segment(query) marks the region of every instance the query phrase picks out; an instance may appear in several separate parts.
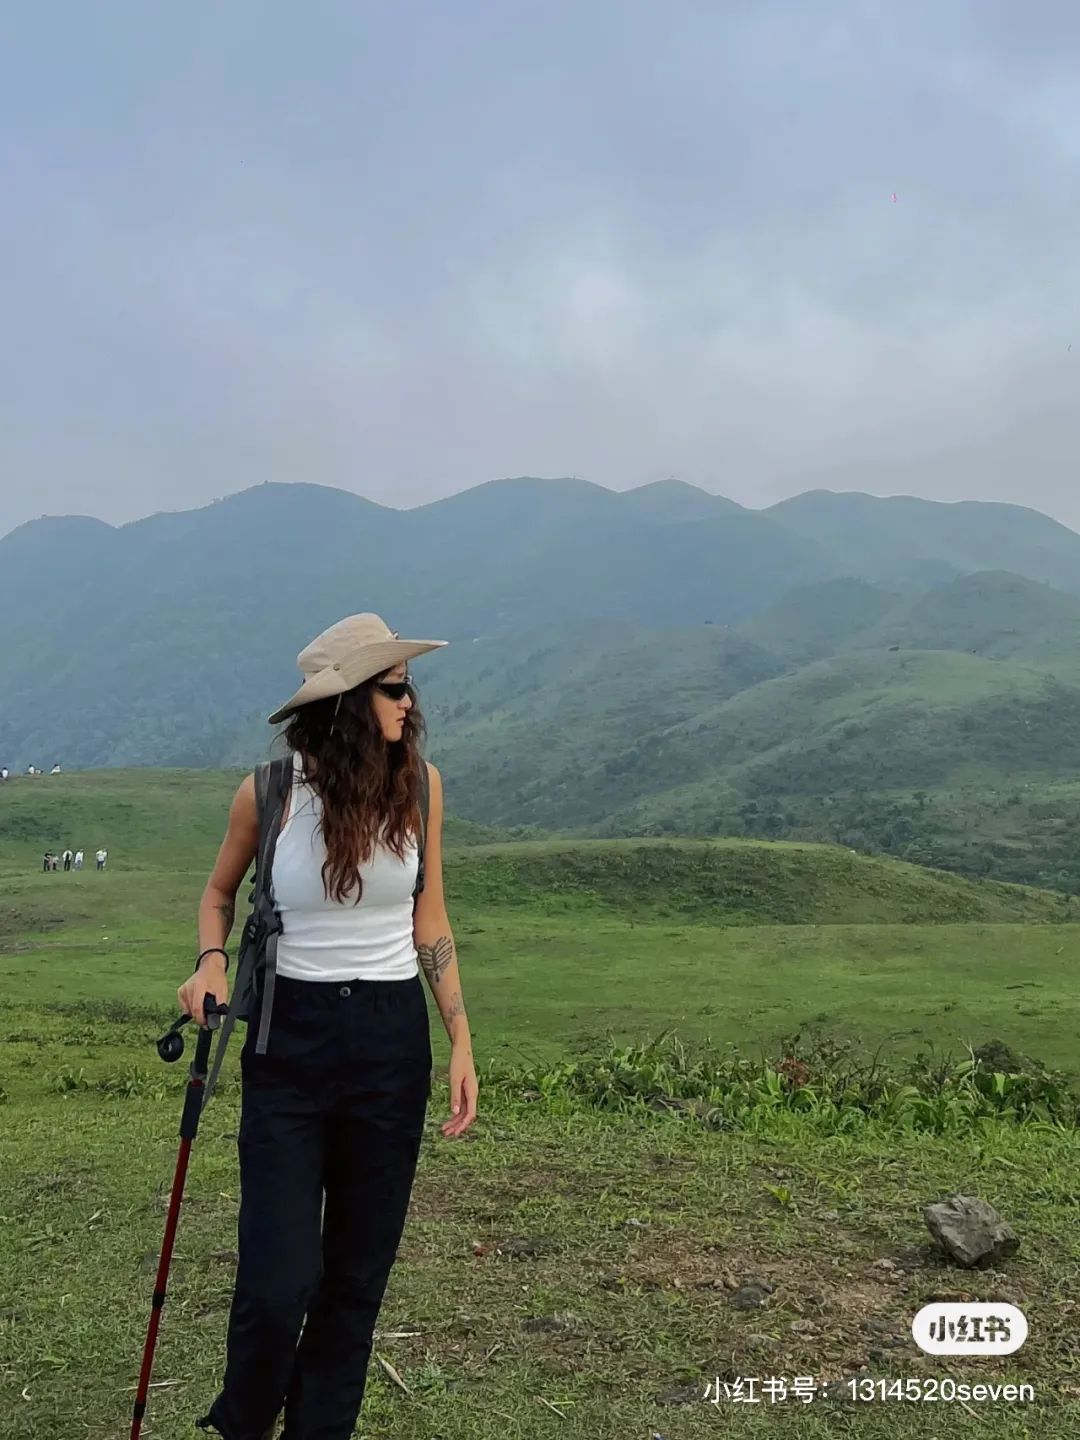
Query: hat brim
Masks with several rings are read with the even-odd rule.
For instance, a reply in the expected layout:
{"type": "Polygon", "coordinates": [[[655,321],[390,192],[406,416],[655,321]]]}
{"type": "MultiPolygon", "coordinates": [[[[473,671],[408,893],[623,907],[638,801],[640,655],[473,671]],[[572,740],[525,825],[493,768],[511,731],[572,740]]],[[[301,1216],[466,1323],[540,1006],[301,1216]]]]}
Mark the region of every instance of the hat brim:
{"type": "Polygon", "coordinates": [[[268,717],[269,725],[278,724],[304,705],[345,693],[367,680],[408,660],[448,645],[447,641],[417,640],[388,640],[366,646],[351,659],[323,669],[308,677],[294,695],[268,717]]]}

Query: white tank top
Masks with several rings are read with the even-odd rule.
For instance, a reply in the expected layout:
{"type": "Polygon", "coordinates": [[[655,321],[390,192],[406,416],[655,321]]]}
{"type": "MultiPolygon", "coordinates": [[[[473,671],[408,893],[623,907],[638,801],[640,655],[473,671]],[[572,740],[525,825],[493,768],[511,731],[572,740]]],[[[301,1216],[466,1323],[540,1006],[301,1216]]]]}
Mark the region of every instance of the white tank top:
{"type": "Polygon", "coordinates": [[[327,854],[318,826],[322,811],[320,798],[302,778],[302,762],[298,753],[294,755],[293,781],[287,818],[278,838],[272,869],[273,891],[283,924],[277,951],[277,973],[298,980],[346,982],[355,979],[406,980],[420,973],[413,935],[413,892],[417,876],[418,856],[415,844],[406,846],[404,862],[380,842],[369,861],[360,867],[362,895],[358,904],[354,892],[342,903],[325,897],[321,869],[327,854]]]}

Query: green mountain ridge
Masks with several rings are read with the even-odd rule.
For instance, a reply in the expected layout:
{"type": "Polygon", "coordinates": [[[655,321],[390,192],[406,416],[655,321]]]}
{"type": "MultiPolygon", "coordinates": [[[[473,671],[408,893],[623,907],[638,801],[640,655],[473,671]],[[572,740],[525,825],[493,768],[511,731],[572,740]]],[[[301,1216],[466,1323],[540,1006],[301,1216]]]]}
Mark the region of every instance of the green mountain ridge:
{"type": "Polygon", "coordinates": [[[116,529],[81,517],[33,522],[0,541],[0,605],[11,620],[0,639],[0,764],[42,766],[249,766],[270,750],[265,715],[296,686],[293,657],[319,628],[346,613],[376,607],[400,630],[453,641],[448,650],[415,665],[432,743],[457,815],[478,826],[606,833],[728,834],[744,815],[831,835],[826,809],[836,796],[982,787],[1058,785],[1080,764],[1079,597],[1019,568],[962,570],[983,555],[1020,563],[1049,556],[1080,592],[1080,537],[1023,508],[811,494],[758,513],[672,480],[622,493],[577,480],[521,479],[494,482],[411,511],[397,511],[327,487],[262,485],[194,511],[163,514],[116,529]],[[857,574],[836,558],[868,537],[857,574]],[[943,578],[929,588],[916,583],[927,570],[943,578]]]}

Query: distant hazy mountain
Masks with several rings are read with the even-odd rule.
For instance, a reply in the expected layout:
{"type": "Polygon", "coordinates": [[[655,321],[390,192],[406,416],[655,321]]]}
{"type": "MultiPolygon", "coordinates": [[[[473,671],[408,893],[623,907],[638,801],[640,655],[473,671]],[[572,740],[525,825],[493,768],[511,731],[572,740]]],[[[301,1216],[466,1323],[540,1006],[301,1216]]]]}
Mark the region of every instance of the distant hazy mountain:
{"type": "Polygon", "coordinates": [[[83,519],[34,521],[0,540],[0,752],[11,765],[40,764],[214,763],[234,747],[295,683],[294,656],[313,634],[343,614],[376,607],[397,629],[454,641],[601,618],[662,625],[737,618],[770,601],[790,584],[830,575],[834,563],[821,549],[765,517],[716,504],[716,518],[701,523],[654,515],[629,498],[584,482],[523,480],[496,482],[412,511],[395,511],[336,490],[310,485],[263,485],[199,510],[157,516],[116,529],[83,519]]]}
{"type": "Polygon", "coordinates": [[[743,507],[722,496],[709,494],[675,478],[651,483],[622,494],[621,499],[623,504],[657,521],[681,522],[715,518],[719,514],[743,511],[743,507]]]}
{"type": "MultiPolygon", "coordinates": [[[[997,505],[949,506],[815,493],[757,513],[674,480],[619,494],[579,480],[497,481],[411,511],[395,511],[341,491],[310,485],[263,485],[198,510],[161,515],[118,528],[80,517],[35,521],[0,541],[0,762],[13,766],[247,763],[263,751],[270,735],[263,718],[296,684],[294,656],[313,634],[344,614],[373,607],[401,631],[453,641],[448,651],[416,664],[432,719],[433,751],[444,757],[463,812],[476,819],[571,824],[632,806],[711,773],[741,774],[782,721],[787,746],[809,743],[818,710],[806,697],[839,685],[831,703],[838,718],[869,703],[881,681],[859,651],[955,650],[1035,660],[1074,654],[1080,587],[1080,537],[1031,510],[997,505]],[[804,691],[800,666],[835,659],[839,671],[807,672],[804,691]]],[[[923,686],[919,705],[953,704],[923,686]]]]}
{"type": "Polygon", "coordinates": [[[817,490],[780,502],[763,513],[804,537],[827,545],[842,561],[845,572],[888,587],[925,588],[957,575],[982,570],[1006,570],[1074,592],[1080,592],[1080,535],[1037,511],[1020,506],[979,502],[944,503],[903,496],[881,498],[859,493],[839,493],[817,490]]]}

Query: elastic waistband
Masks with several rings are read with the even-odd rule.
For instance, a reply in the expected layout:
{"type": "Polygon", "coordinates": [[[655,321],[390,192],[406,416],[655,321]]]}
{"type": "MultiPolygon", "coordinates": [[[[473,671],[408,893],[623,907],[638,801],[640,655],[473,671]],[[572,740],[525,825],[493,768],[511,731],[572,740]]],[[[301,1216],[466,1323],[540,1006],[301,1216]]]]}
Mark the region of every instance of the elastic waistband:
{"type": "Polygon", "coordinates": [[[276,989],[279,994],[292,992],[306,996],[339,994],[344,986],[354,993],[375,994],[402,993],[404,989],[420,984],[421,975],[417,972],[413,975],[402,979],[356,978],[328,981],[311,981],[278,974],[276,978],[276,989]]]}

